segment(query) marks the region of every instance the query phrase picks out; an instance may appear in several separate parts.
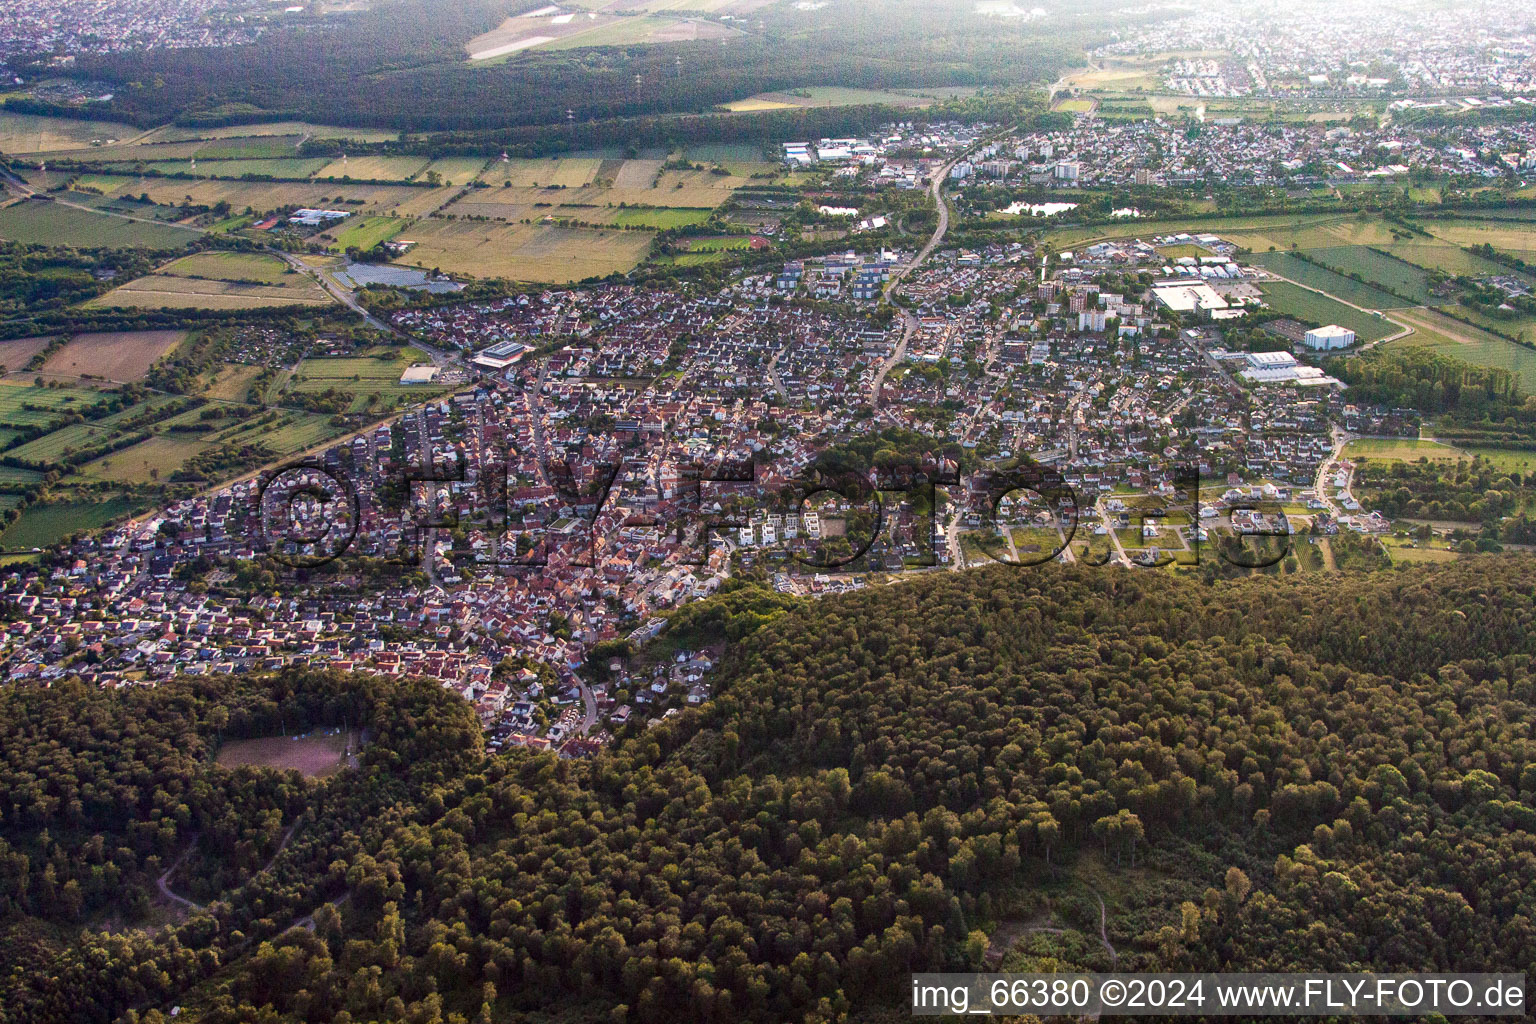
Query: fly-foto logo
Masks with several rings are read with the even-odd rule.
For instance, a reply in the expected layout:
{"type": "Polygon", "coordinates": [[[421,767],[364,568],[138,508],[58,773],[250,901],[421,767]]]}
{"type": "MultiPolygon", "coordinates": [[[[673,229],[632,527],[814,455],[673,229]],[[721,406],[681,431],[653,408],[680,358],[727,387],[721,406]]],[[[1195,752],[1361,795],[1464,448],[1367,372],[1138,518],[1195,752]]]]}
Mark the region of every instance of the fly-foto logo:
{"type": "MultiPolygon", "coordinates": [[[[894,571],[943,565],[962,546],[965,560],[1030,567],[1069,556],[1084,564],[1159,567],[1177,562],[1199,565],[1215,510],[1201,499],[1202,481],[1197,467],[1180,468],[1158,496],[1084,497],[1057,468],[1024,459],[1011,466],[964,472],[952,461],[887,463],[868,469],[817,465],[796,479],[784,479],[759,463],[700,460],[663,464],[643,458],[589,463],[556,459],[529,472],[515,453],[472,472],[458,458],[401,470],[382,480],[349,472],[338,463],[300,462],[263,475],[255,489],[256,507],[246,518],[254,550],[293,570],[314,569],[350,555],[407,566],[421,563],[427,541],[448,562],[470,560],[490,569],[540,570],[552,565],[606,570],[605,554],[626,542],[638,542],[676,565],[706,565],[721,552],[745,548],[804,570],[829,572],[876,568],[894,571]]],[[[1265,568],[1290,553],[1292,529],[1280,504],[1243,495],[1222,502],[1230,526],[1215,546],[1219,559],[1239,568],[1265,568]]]]}

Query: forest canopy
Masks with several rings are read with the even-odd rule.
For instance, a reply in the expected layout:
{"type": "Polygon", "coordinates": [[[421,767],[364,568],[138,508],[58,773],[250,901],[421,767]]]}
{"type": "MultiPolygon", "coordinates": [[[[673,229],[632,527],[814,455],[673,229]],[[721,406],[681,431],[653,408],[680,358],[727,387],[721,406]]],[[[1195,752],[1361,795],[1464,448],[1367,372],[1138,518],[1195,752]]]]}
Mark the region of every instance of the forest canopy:
{"type": "MultiPolygon", "coordinates": [[[[1536,959],[1531,892],[1536,890],[1536,564],[1518,556],[1429,568],[1314,579],[1202,581],[1152,573],[1067,567],[948,574],[809,603],[735,593],[723,621],[744,638],[727,649],[719,698],[585,761],[527,753],[485,758],[470,708],[430,683],[291,672],[242,682],[186,680],[152,690],[14,689],[0,696],[0,747],[5,751],[6,943],[24,969],[0,982],[0,1021],[162,1021],[173,1004],[191,1021],[825,1021],[898,1012],[910,970],[974,968],[990,942],[1044,916],[1064,925],[999,950],[1003,966],[1138,970],[1516,970],[1536,959]],[[176,848],[268,820],[299,826],[268,868],[257,830],[254,863],[230,867],[224,897],[160,930],[136,928],[133,893],[176,848]],[[225,777],[205,757],[220,736],[340,718],[372,728],[362,765],[322,783],[249,768],[225,777]],[[80,905],[32,898],[51,870],[53,886],[80,883],[80,905]],[[138,820],[118,824],[106,808],[132,797],[138,820]],[[122,874],[121,895],[92,881],[112,863],[122,874]]],[[[200,853],[215,870],[226,854],[214,846],[200,853]]]]}

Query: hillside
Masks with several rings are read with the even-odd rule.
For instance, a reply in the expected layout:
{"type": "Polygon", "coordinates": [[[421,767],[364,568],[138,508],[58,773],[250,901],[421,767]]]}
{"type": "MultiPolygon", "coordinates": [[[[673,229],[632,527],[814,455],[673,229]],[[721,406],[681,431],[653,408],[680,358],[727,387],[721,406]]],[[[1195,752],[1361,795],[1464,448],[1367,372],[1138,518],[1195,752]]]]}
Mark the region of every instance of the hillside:
{"type": "MultiPolygon", "coordinates": [[[[54,876],[109,859],[88,833],[120,827],[83,792],[165,782],[140,813],[161,820],[160,857],[189,842],[229,878],[224,899],[164,930],[79,935],[79,924],[136,912],[103,888],[76,909],[18,894],[39,873],[3,857],[8,943],[39,934],[51,943],[0,989],[0,1020],[157,1020],[175,1004],[191,1021],[828,1020],[898,1014],[911,970],[992,963],[1145,970],[1516,970],[1536,958],[1536,763],[1532,561],[1516,557],[1420,570],[1332,578],[1203,582],[1150,573],[1062,569],[956,573],[779,610],[729,652],[719,699],[588,763],[525,755],[482,759],[466,708],[429,686],[326,676],[267,677],[243,683],[181,683],[145,694],[12,690],[0,696],[8,784],[0,831],[13,851],[48,851],[54,876]],[[277,706],[315,722],[367,724],[375,731],[358,770],[314,782],[241,768],[228,803],[188,798],[225,778],[200,755],[221,727],[255,736],[277,706]],[[293,841],[249,881],[271,842],[236,863],[197,835],[250,822],[278,808],[274,828],[298,820],[293,841]],[[73,794],[55,765],[84,760],[115,722],[140,745],[136,756],[106,763],[73,794]]],[[[127,856],[124,870],[141,884],[160,864],[127,856]]]]}

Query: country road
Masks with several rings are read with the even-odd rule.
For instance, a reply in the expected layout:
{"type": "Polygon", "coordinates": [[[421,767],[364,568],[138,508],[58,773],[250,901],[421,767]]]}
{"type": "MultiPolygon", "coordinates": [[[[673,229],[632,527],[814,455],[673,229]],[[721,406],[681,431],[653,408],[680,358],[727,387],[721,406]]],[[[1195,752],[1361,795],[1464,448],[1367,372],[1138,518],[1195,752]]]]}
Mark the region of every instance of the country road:
{"type": "MultiPolygon", "coordinates": [[[[938,218],[934,232],[908,265],[893,272],[883,291],[882,301],[889,303],[896,288],[906,276],[920,267],[942,241],[949,228],[949,209],[942,195],[942,187],[951,170],[973,150],[968,150],[950,160],[934,173],[930,185],[930,191],[936,206],[938,218]]],[[[877,372],[872,384],[871,406],[878,411],[884,382],[890,371],[905,358],[909,343],[918,326],[917,319],[904,309],[899,312],[903,320],[903,333],[896,347],[877,372]]]]}

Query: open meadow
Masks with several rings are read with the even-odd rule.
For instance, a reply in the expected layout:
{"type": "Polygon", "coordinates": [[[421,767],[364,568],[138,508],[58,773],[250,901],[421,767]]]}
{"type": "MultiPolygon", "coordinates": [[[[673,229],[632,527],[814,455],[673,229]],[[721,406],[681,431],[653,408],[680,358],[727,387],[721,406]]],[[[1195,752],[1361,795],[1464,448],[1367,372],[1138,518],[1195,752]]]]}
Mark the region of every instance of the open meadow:
{"type": "Polygon", "coordinates": [[[202,233],[199,229],[123,218],[54,202],[23,200],[0,209],[0,239],[33,244],[133,248],[172,250],[185,247],[202,233]]]}
{"type": "Polygon", "coordinates": [[[1526,474],[1536,470],[1536,451],[1529,452],[1474,446],[1460,446],[1432,440],[1359,438],[1348,442],[1343,451],[1343,457],[1350,459],[1364,458],[1379,461],[1398,461],[1413,462],[1423,459],[1433,462],[1451,462],[1479,457],[1489,462],[1501,472],[1526,474]]]}
{"type": "Polygon", "coordinates": [[[398,240],[416,242],[415,247],[395,262],[467,276],[498,277],[548,283],[563,283],[633,269],[648,252],[651,239],[649,232],[492,223],[432,218],[418,222],[398,240]]]}
{"type": "Polygon", "coordinates": [[[158,269],[155,273],[136,279],[92,300],[88,306],[101,307],[245,309],[293,305],[327,306],[335,300],[311,279],[292,270],[279,258],[259,253],[207,252],[186,257],[158,269]]]}
{"type": "Polygon", "coordinates": [[[1429,347],[1440,353],[1478,365],[1507,369],[1517,374],[1526,393],[1536,393],[1536,351],[1519,345],[1428,309],[1396,310],[1392,316],[1415,328],[1415,335],[1390,343],[1402,346],[1429,347]]]}
{"type": "Polygon", "coordinates": [[[130,125],[111,122],[48,117],[0,111],[0,152],[13,155],[25,155],[90,147],[95,143],[104,144],[135,139],[144,135],[143,130],[130,125]]]}

